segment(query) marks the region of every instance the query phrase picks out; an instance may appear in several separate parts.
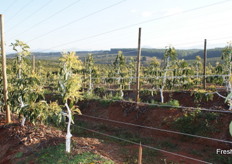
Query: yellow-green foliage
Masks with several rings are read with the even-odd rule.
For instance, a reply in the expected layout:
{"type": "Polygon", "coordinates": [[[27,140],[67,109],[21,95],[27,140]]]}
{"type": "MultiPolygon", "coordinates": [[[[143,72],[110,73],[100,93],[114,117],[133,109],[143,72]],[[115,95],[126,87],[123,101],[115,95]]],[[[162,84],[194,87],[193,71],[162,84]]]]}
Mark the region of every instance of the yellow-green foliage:
{"type": "Polygon", "coordinates": [[[72,52],[68,53],[63,53],[61,59],[60,57],[61,65],[61,72],[59,80],[59,90],[60,92],[64,103],[68,103],[73,114],[74,110],[75,112],[80,113],[80,111],[77,106],[74,105],[74,103],[82,98],[82,94],[80,90],[81,90],[82,84],[81,75],[77,73],[76,72],[80,71],[82,68],[82,63],[75,54],[75,52],[72,52]]]}
{"type": "Polygon", "coordinates": [[[67,99],[76,100],[80,99],[82,97],[81,93],[82,94],[80,91],[81,87],[82,87],[81,78],[79,75],[75,74],[73,74],[66,82],[66,91],[64,99],[67,100],[67,99]]]}
{"type": "Polygon", "coordinates": [[[213,96],[215,96],[211,93],[210,92],[212,91],[208,91],[203,89],[194,89],[191,93],[191,97],[193,94],[194,98],[195,103],[196,102],[207,101],[211,100],[211,101],[213,100],[213,96]]]}
{"type": "Polygon", "coordinates": [[[80,70],[82,69],[83,63],[78,59],[78,55],[77,57],[75,52],[69,52],[67,53],[62,53],[62,57],[59,60],[61,63],[63,65],[69,70],[73,69],[80,70]]]}

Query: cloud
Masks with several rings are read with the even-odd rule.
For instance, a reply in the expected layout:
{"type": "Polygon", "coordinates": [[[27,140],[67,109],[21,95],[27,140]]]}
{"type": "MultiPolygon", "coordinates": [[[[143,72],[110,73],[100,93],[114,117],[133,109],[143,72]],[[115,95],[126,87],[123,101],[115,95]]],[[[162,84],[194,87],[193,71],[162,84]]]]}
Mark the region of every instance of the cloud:
{"type": "Polygon", "coordinates": [[[153,13],[150,11],[144,11],[141,13],[142,17],[148,17],[152,16],[153,13]]]}

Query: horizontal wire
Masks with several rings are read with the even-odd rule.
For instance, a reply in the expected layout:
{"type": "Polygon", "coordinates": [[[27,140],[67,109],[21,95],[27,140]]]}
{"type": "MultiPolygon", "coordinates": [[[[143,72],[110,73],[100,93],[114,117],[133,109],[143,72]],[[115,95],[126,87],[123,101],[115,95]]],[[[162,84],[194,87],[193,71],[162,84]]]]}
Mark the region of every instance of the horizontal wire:
{"type": "Polygon", "coordinates": [[[8,19],[6,23],[7,23],[13,19],[18,15],[20,14],[18,13],[21,13],[24,9],[25,8],[31,4],[31,2],[35,1],[34,0],[30,0],[29,2],[25,4],[22,8],[19,8],[21,9],[17,11],[14,15],[14,16],[9,19],[8,19]]]}
{"type": "Polygon", "coordinates": [[[19,34],[14,36],[14,37],[9,38],[12,39],[17,36],[21,35],[31,30],[35,27],[36,27],[44,22],[45,22],[58,14],[59,14],[67,9],[71,7],[75,4],[80,2],[82,0],[78,0],[74,2],[73,2],[60,10],[54,13],[48,17],[44,19],[38,23],[33,25],[29,28],[28,28],[19,34]]]}
{"type": "MultiPolygon", "coordinates": [[[[232,114],[232,111],[226,110],[218,110],[214,109],[200,108],[193,107],[177,106],[168,105],[164,104],[164,105],[149,103],[141,102],[129,101],[125,100],[121,100],[107,99],[108,100],[115,102],[122,102],[131,103],[145,105],[160,107],[174,108],[179,109],[183,109],[197,111],[202,111],[213,112],[227,114],[232,114]]],[[[99,100],[97,99],[95,99],[95,100],[99,100]]],[[[94,97],[93,99],[94,101],[94,97]]]]}
{"type": "MultiPolygon", "coordinates": [[[[197,41],[195,42],[187,42],[189,43],[183,42],[182,44],[182,42],[177,44],[173,43],[175,44],[170,44],[174,46],[175,46],[179,45],[177,46],[187,45],[192,43],[196,43],[203,44],[203,41],[197,41]]],[[[53,51],[54,51],[54,48],[58,47],[57,45],[56,47],[48,48],[41,50],[40,51],[40,52],[53,51]]],[[[232,36],[228,37],[220,37],[212,39],[212,40],[219,40],[227,38],[232,38],[232,36]]],[[[123,51],[123,49],[138,49],[136,48],[116,48],[123,51]]],[[[165,48],[150,48],[153,49],[161,49],[165,50],[165,48]]],[[[142,48],[142,51],[141,52],[143,56],[143,49],[148,49],[146,48],[142,48]]],[[[99,40],[95,41],[93,42],[99,43],[99,40]]],[[[133,50],[132,52],[137,52],[137,50],[133,50]]],[[[207,39],[208,41],[208,43],[211,39],[207,39]]],[[[181,49],[176,49],[179,50],[183,50],[181,49]]],[[[198,49],[201,50],[203,51],[203,49],[198,49]]],[[[107,43],[109,43],[108,41],[107,43]]],[[[95,45],[94,43],[93,45],[95,45]]],[[[113,49],[112,47],[111,49],[113,49]]],[[[58,50],[57,52],[59,52],[58,50]]],[[[110,55],[112,55],[111,53],[110,55]]],[[[112,41],[112,38],[111,39],[112,41]]]]}
{"type": "Polygon", "coordinates": [[[118,31],[132,27],[143,24],[151,22],[162,19],[174,16],[185,13],[192,12],[192,11],[201,9],[217,5],[227,2],[232,1],[230,0],[224,0],[226,1],[222,1],[215,3],[214,3],[207,5],[191,9],[180,12],[173,14],[168,15],[156,18],[155,18],[148,20],[140,22],[125,26],[114,29],[101,33],[93,35],[79,39],[71,41],[54,46],[48,49],[49,51],[49,49],[53,49],[59,47],[60,47],[74,43],[85,40],[98,37],[99,36],[111,33],[117,31],[118,31]]]}
{"type": "Polygon", "coordinates": [[[101,120],[112,122],[120,124],[128,125],[133,126],[149,129],[159,131],[175,134],[188,136],[198,138],[205,139],[213,141],[215,141],[219,142],[232,144],[232,141],[223,140],[214,138],[207,137],[203,136],[195,135],[187,133],[180,132],[169,130],[163,129],[152,127],[141,125],[130,123],[124,122],[108,119],[92,116],[87,115],[83,114],[79,115],[82,116],[83,116],[96,119],[101,120]]]}
{"type": "Polygon", "coordinates": [[[167,151],[162,149],[156,148],[151,146],[138,143],[128,140],[121,138],[115,136],[100,132],[90,129],[86,128],[76,125],[73,126],[75,126],[88,131],[96,133],[102,135],[116,139],[126,142],[140,146],[140,144],[143,148],[144,147],[158,151],[169,154],[173,155],[187,159],[203,163],[210,164],[211,164],[211,163],[201,160],[194,158],[179,154],[167,151]]]}
{"type": "Polygon", "coordinates": [[[104,8],[91,13],[87,15],[77,19],[66,24],[52,30],[47,32],[46,33],[36,37],[28,41],[29,42],[33,41],[45,36],[49,35],[49,34],[64,28],[72,24],[87,18],[98,13],[110,8],[111,8],[122,3],[126,1],[127,0],[124,0],[120,1],[116,3],[111,5],[104,8]]]}
{"type": "Polygon", "coordinates": [[[48,4],[52,2],[54,0],[51,0],[49,1],[44,4],[39,8],[27,17],[13,26],[6,31],[9,32],[16,28],[16,26],[18,26],[23,23],[34,15],[41,11],[42,9],[48,6],[48,4]]]}
{"type": "MultiPolygon", "coordinates": [[[[168,76],[164,77],[166,76],[151,77],[139,77],[140,79],[161,79],[165,78],[170,79],[174,79],[189,78],[198,78],[202,77],[200,78],[205,77],[216,77],[214,76],[219,77],[230,77],[230,75],[191,75],[189,76],[168,76]]],[[[137,79],[138,77],[101,77],[97,78],[91,78],[94,79],[118,79],[116,80],[121,79],[137,79]]]]}

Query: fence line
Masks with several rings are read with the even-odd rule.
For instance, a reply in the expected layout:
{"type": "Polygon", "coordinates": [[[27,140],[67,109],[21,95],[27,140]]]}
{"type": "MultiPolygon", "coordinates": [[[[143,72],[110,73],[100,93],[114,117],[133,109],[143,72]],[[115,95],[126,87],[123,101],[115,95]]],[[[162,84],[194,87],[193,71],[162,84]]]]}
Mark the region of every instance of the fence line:
{"type": "MultiPolygon", "coordinates": [[[[228,113],[232,114],[232,111],[224,110],[219,110],[211,109],[203,108],[189,107],[179,106],[165,105],[156,104],[146,103],[139,103],[137,104],[142,104],[151,105],[159,107],[163,107],[176,108],[181,109],[185,109],[189,110],[187,109],[194,110],[206,111],[213,112],[224,113],[228,113]]],[[[135,103],[137,102],[123,101],[126,102],[135,103]]]]}
{"type": "Polygon", "coordinates": [[[173,133],[175,134],[188,136],[198,138],[210,140],[219,142],[232,144],[232,141],[223,140],[214,138],[207,137],[195,135],[181,132],[178,132],[170,130],[163,129],[152,127],[141,125],[130,123],[124,122],[108,119],[92,116],[87,115],[83,114],[81,116],[87,117],[95,119],[107,121],[116,123],[121,124],[132,126],[134,126],[148,129],[160,131],[169,133],[173,133]]]}
{"type": "MultiPolygon", "coordinates": [[[[230,77],[230,75],[193,75],[187,76],[184,75],[180,76],[168,76],[164,77],[166,76],[146,77],[140,77],[140,79],[162,79],[164,78],[171,79],[169,78],[174,79],[189,78],[201,78],[205,76],[206,77],[230,77]]],[[[94,79],[118,79],[116,80],[121,79],[135,79],[138,77],[101,77],[97,78],[91,78],[94,79]]]]}
{"type": "MultiPolygon", "coordinates": [[[[188,107],[180,106],[163,105],[157,104],[148,103],[140,102],[137,103],[134,101],[118,100],[110,99],[106,99],[114,102],[120,102],[131,103],[139,105],[139,104],[144,105],[144,104],[147,105],[158,107],[163,107],[172,108],[183,109],[190,110],[201,111],[214,112],[226,114],[232,114],[232,111],[224,110],[209,109],[205,108],[188,107]]],[[[97,99],[91,99],[94,100],[99,100],[97,99]]]]}
{"type": "MultiPolygon", "coordinates": [[[[201,160],[194,158],[179,154],[171,152],[161,149],[157,148],[147,145],[141,144],[142,147],[143,145],[143,147],[151,149],[165,153],[173,155],[187,159],[203,163],[210,164],[209,162],[201,160]]],[[[119,140],[133,144],[140,146],[140,143],[137,143],[126,139],[120,138],[115,136],[100,132],[90,129],[75,125],[75,126],[85,130],[99,134],[105,136],[119,140]]]]}

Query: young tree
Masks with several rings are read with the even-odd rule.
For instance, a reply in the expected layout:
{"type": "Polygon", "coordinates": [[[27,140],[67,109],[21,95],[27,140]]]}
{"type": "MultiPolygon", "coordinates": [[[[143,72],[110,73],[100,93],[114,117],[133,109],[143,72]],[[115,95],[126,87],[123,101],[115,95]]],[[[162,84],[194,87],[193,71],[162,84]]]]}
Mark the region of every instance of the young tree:
{"type": "Polygon", "coordinates": [[[152,77],[148,80],[149,82],[152,86],[152,91],[151,93],[153,97],[154,93],[154,89],[155,89],[159,88],[157,87],[160,86],[160,79],[156,79],[155,77],[159,77],[161,74],[160,65],[161,65],[159,60],[155,57],[153,57],[151,61],[147,71],[148,71],[148,76],[152,77]]]}
{"type": "Polygon", "coordinates": [[[199,74],[203,68],[202,60],[200,56],[196,56],[196,59],[194,63],[193,62],[194,66],[193,67],[195,68],[196,74],[196,78],[194,80],[197,85],[200,83],[201,79],[199,78],[199,74]]]}
{"type": "Polygon", "coordinates": [[[11,47],[12,46],[14,51],[16,51],[16,59],[15,68],[16,78],[11,80],[14,82],[15,88],[18,88],[14,91],[13,96],[14,98],[18,97],[15,102],[14,100],[15,108],[19,110],[17,111],[20,113],[21,113],[23,118],[22,119],[21,125],[24,126],[26,119],[26,118],[23,113],[25,113],[25,106],[29,105],[27,103],[25,104],[26,99],[28,95],[26,94],[29,93],[24,91],[28,91],[27,87],[31,87],[31,83],[34,83],[34,79],[28,80],[24,82],[23,78],[24,78],[28,75],[27,72],[28,65],[27,64],[25,61],[25,58],[30,55],[29,46],[23,42],[18,40],[17,39],[15,43],[11,43],[11,47]],[[18,108],[18,104],[16,103],[20,103],[18,108]],[[28,83],[25,83],[26,82],[28,83]]]}
{"type": "Polygon", "coordinates": [[[232,110],[232,92],[231,79],[232,81],[231,74],[231,70],[232,54],[232,42],[229,42],[228,44],[223,50],[222,54],[221,59],[224,60],[224,64],[225,74],[228,74],[227,85],[227,89],[228,93],[227,97],[223,96],[217,92],[216,93],[221,97],[225,99],[225,102],[229,104],[229,110],[232,110]]]}
{"type": "Polygon", "coordinates": [[[229,75],[228,76],[227,85],[227,91],[228,91],[232,92],[231,79],[231,69],[232,53],[232,42],[229,42],[227,46],[223,49],[221,59],[224,61],[225,65],[224,63],[225,74],[229,75]]]}
{"type": "Polygon", "coordinates": [[[29,50],[29,46],[24,43],[24,42],[16,40],[16,43],[12,43],[13,48],[17,53],[17,58],[12,68],[12,72],[10,75],[9,96],[9,102],[14,112],[15,112],[23,117],[21,124],[23,127],[27,118],[33,123],[40,121],[41,123],[46,122],[48,118],[54,120],[58,121],[61,116],[61,110],[57,104],[55,109],[54,106],[55,103],[51,103],[52,107],[44,100],[44,92],[42,82],[41,84],[42,79],[39,75],[31,71],[31,64],[29,64],[26,57],[30,54],[29,50]]]}
{"type": "Polygon", "coordinates": [[[202,68],[202,60],[200,56],[196,56],[196,59],[194,63],[196,71],[197,79],[199,78],[199,73],[202,68]]]}
{"type": "Polygon", "coordinates": [[[129,60],[127,67],[128,67],[129,75],[129,80],[128,89],[130,90],[131,89],[131,85],[133,80],[133,78],[135,75],[135,70],[136,66],[135,59],[132,57],[130,57],[129,60]]]}
{"type": "Polygon", "coordinates": [[[120,91],[120,97],[123,98],[123,89],[122,78],[121,80],[123,73],[122,75],[123,69],[124,67],[125,69],[125,58],[122,52],[123,51],[118,51],[118,53],[114,62],[113,63],[116,75],[117,78],[118,76],[118,83],[120,91]]]}
{"type": "Polygon", "coordinates": [[[164,103],[163,90],[165,86],[167,77],[167,73],[169,68],[171,65],[171,63],[177,59],[177,55],[176,51],[174,47],[169,46],[167,47],[166,47],[164,55],[164,75],[160,89],[161,101],[161,103],[164,103]]]}
{"type": "Polygon", "coordinates": [[[73,72],[75,71],[76,72],[80,71],[82,67],[82,63],[75,54],[75,52],[71,52],[69,53],[63,53],[61,59],[60,57],[61,66],[61,70],[59,82],[59,90],[61,94],[64,105],[67,111],[64,115],[68,117],[67,133],[66,138],[66,152],[70,153],[71,138],[72,136],[70,130],[71,122],[73,122],[72,117],[75,111],[76,112],[80,114],[82,114],[81,113],[78,107],[73,104],[82,98],[82,94],[80,91],[82,84],[81,80],[81,76],[76,73],[73,72]]]}
{"type": "Polygon", "coordinates": [[[88,56],[85,64],[86,66],[87,73],[89,74],[89,84],[88,93],[91,94],[93,89],[92,78],[93,71],[94,65],[93,55],[92,54],[88,54],[88,56]]]}

